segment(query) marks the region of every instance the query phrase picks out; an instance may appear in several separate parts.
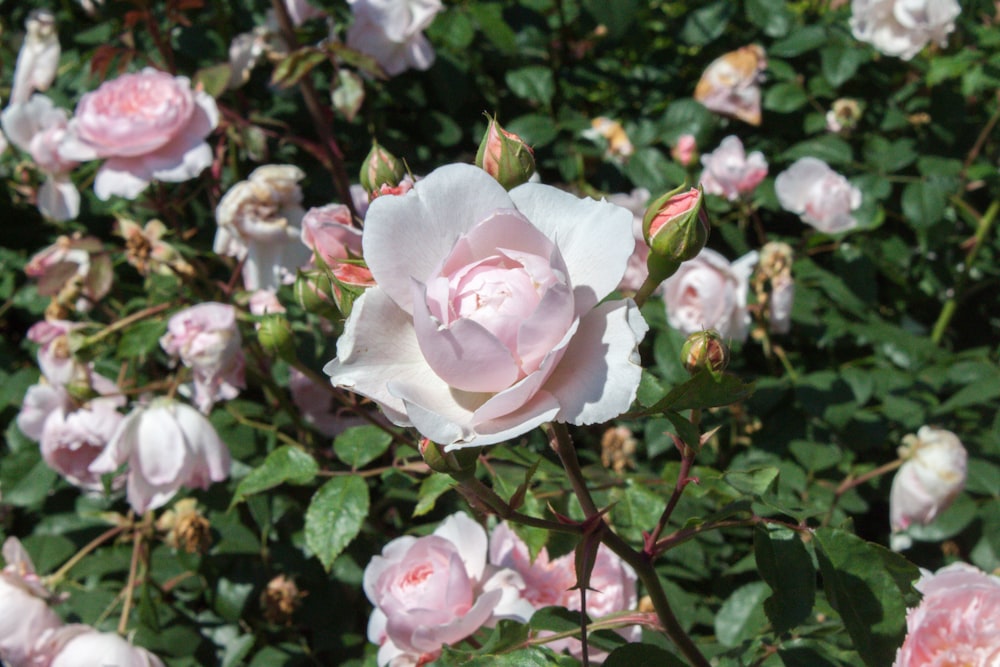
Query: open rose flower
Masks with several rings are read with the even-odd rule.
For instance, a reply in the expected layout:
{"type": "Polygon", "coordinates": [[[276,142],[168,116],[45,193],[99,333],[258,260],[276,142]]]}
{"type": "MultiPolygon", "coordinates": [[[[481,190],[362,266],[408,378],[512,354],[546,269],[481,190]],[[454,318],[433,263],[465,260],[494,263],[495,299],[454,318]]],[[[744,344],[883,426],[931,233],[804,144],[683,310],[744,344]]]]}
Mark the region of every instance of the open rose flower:
{"type": "Polygon", "coordinates": [[[17,539],[10,536],[3,544],[3,554],[5,566],[0,572],[0,661],[13,667],[30,664],[39,636],[62,625],[62,620],[47,604],[48,592],[42,585],[29,556],[17,539]]]}
{"type": "Polygon", "coordinates": [[[168,399],[157,399],[147,407],[136,408],[122,421],[108,445],[88,469],[92,472],[102,474],[114,472],[123,464],[128,463],[127,498],[133,509],[139,514],[165,505],[182,486],[206,488],[212,483],[224,480],[229,476],[230,456],[227,447],[219,438],[212,424],[200,413],[190,406],[168,399]]]}
{"type": "Polygon", "coordinates": [[[630,194],[620,193],[607,196],[609,202],[628,209],[633,215],[632,231],[634,239],[634,249],[628,261],[627,267],[622,279],[618,286],[619,290],[634,292],[638,291],[648,276],[647,260],[650,250],[643,233],[643,218],[650,199],[650,192],[644,188],[632,189],[630,194]]]}
{"type": "Polygon", "coordinates": [[[124,416],[116,410],[121,401],[115,398],[104,398],[93,400],[75,410],[56,409],[46,417],[39,439],[40,450],[47,465],[76,487],[89,491],[100,491],[103,487],[100,475],[89,470],[90,466],[102,452],[114,434],[124,416]]]}
{"type": "Polygon", "coordinates": [[[855,39],[871,44],[883,54],[909,60],[916,56],[930,41],[944,47],[947,43],[947,37],[955,28],[955,20],[962,10],[957,0],[853,0],[850,24],[855,39]]]}
{"type": "Polygon", "coordinates": [[[101,632],[89,626],[81,624],[70,624],[41,635],[35,658],[35,664],[47,667],[89,667],[98,665],[112,667],[164,667],[163,662],[153,654],[141,647],[135,646],[114,632],[101,632]]]}
{"type": "Polygon", "coordinates": [[[185,366],[192,369],[194,378],[195,403],[203,413],[208,413],[216,401],[234,399],[244,386],[244,356],[241,348],[242,340],[236,322],[236,309],[230,305],[212,302],[206,302],[180,311],[173,315],[168,322],[168,331],[160,340],[161,347],[169,354],[179,357],[185,366]]]}
{"type": "Polygon", "coordinates": [[[970,565],[963,563],[955,563],[932,573],[926,572],[914,586],[923,594],[922,602],[907,612],[907,634],[903,644],[897,652],[893,667],[930,667],[934,666],[995,667],[1000,663],[1000,578],[989,575],[970,565]]]}
{"type": "Polygon", "coordinates": [[[860,190],[849,183],[845,177],[837,173],[821,160],[811,157],[805,157],[798,160],[778,176],[775,182],[775,191],[781,207],[800,216],[802,220],[820,231],[831,234],[849,230],[857,226],[857,221],[851,213],[861,205],[862,197],[860,190]]]}
{"type": "Polygon", "coordinates": [[[761,125],[761,93],[760,86],[767,63],[766,54],[759,45],[752,44],[724,54],[712,62],[702,75],[695,89],[694,98],[710,110],[720,114],[731,116],[754,126],[761,125]]]}
{"type": "Polygon", "coordinates": [[[0,116],[4,131],[14,145],[29,154],[39,170],[45,177],[37,195],[37,204],[40,212],[47,217],[59,221],[74,219],[79,213],[80,193],[68,175],[78,164],[61,158],[58,153],[59,146],[65,135],[68,121],[68,111],[55,107],[50,98],[36,93],[26,103],[9,106],[0,116]]]}
{"type": "Polygon", "coordinates": [[[50,87],[57,73],[61,50],[53,13],[43,9],[36,9],[30,13],[25,23],[26,34],[17,58],[9,103],[13,105],[25,103],[30,99],[34,91],[45,91],[50,87]]]}
{"type": "Polygon", "coordinates": [[[375,556],[365,569],[363,583],[365,594],[375,607],[368,624],[368,639],[379,646],[377,661],[379,666],[407,667],[426,664],[439,654],[442,646],[461,641],[485,625],[492,625],[498,618],[505,617],[526,621],[524,611],[531,610],[520,601],[519,592],[524,584],[515,572],[487,566],[487,537],[483,528],[465,514],[457,513],[444,520],[433,534],[418,538],[409,536],[397,538],[385,546],[380,556],[375,556]]]}
{"type": "MultiPolygon", "coordinates": [[[[581,609],[581,593],[577,586],[575,555],[571,553],[551,560],[544,546],[532,561],[526,543],[505,523],[500,523],[490,535],[490,563],[496,566],[512,569],[525,581],[521,597],[535,610],[548,606],[560,606],[576,611],[581,609]]],[[[638,601],[636,585],[637,576],[634,570],[602,544],[598,549],[586,599],[586,611],[593,619],[636,608],[638,601]]],[[[551,642],[547,645],[555,651],[567,650],[578,658],[583,653],[579,639],[565,639],[551,642]]],[[[642,631],[637,625],[619,631],[632,642],[639,641],[642,631]]],[[[604,656],[591,649],[590,656],[600,661],[604,656]]]]}
{"type": "Polygon", "coordinates": [[[428,70],[436,58],[433,48],[423,33],[443,6],[439,0],[349,0],[354,18],[354,22],[348,32],[347,43],[349,47],[374,58],[388,76],[395,76],[410,68],[421,70],[428,70]]]}
{"type": "Polygon", "coordinates": [[[951,504],[964,487],[967,469],[967,452],[957,436],[950,431],[923,425],[916,434],[905,436],[900,452],[904,462],[894,477],[890,492],[890,520],[893,533],[891,540],[892,547],[897,550],[908,548],[912,540],[902,532],[912,523],[928,525],[951,504]]]}
{"type": "Polygon", "coordinates": [[[438,168],[403,196],[377,198],[368,210],[363,237],[364,256],[377,284],[355,302],[337,346],[338,357],[324,368],[334,383],[375,400],[395,424],[415,426],[425,437],[450,449],[503,442],[550,420],[582,424],[603,422],[624,412],[635,397],[641,372],[636,348],[648,327],[631,300],[616,300],[597,305],[619,284],[634,246],[631,213],[609,203],[583,199],[544,185],[528,183],[507,192],[491,176],[469,164],[438,168]]]}
{"type": "Polygon", "coordinates": [[[134,200],[152,181],[180,182],[194,178],[212,163],[212,151],[205,139],[217,125],[219,113],[214,99],[202,90],[192,88],[188,78],[146,68],[142,72],[126,74],[104,83],[96,90],[86,94],[80,99],[60,149],[61,158],[80,162],[105,158],[95,178],[95,192],[100,199],[107,200],[112,194],[134,200]]]}
{"type": "Polygon", "coordinates": [[[740,139],[732,134],[724,139],[716,150],[700,157],[704,168],[700,178],[700,182],[706,193],[723,196],[732,201],[753,191],[768,173],[768,166],[761,151],[755,151],[747,155],[740,139]]]}
{"type": "Polygon", "coordinates": [[[746,308],[750,274],[757,261],[757,253],[751,253],[732,264],[716,251],[706,248],[694,259],[683,263],[675,274],[666,280],[662,287],[668,320],[671,326],[685,335],[714,328],[724,339],[746,340],[750,318],[746,308]]]}

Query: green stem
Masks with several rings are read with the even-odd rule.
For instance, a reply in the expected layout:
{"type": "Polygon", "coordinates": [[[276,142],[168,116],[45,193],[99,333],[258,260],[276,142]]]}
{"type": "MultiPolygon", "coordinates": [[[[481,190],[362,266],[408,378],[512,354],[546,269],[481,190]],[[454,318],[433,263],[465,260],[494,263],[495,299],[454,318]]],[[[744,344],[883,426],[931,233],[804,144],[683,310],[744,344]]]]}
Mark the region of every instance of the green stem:
{"type": "Polygon", "coordinates": [[[902,457],[891,462],[887,463],[859,476],[848,475],[837,488],[833,499],[821,525],[827,526],[832,517],[835,508],[841,496],[849,490],[900,467],[904,461],[902,457]]]}
{"type": "Polygon", "coordinates": [[[94,539],[83,547],[67,561],[54,573],[44,579],[45,587],[52,588],[58,585],[70,570],[84,558],[98,547],[108,540],[116,536],[130,526],[127,525],[118,525],[109,529],[94,539]]]}
{"type": "Polygon", "coordinates": [[[572,488],[587,518],[595,517],[599,512],[584,478],[575,449],[567,428],[565,424],[553,422],[548,425],[550,444],[559,457],[568,476],[572,488]]]}
{"type": "MultiPolygon", "coordinates": [[[[988,235],[1000,211],[1000,201],[994,201],[983,215],[979,219],[973,245],[965,257],[961,274],[950,298],[946,301],[932,330],[931,339],[935,345],[940,344],[945,332],[957,310],[957,306],[967,279],[970,269],[981,246],[988,235]]],[[[964,205],[962,201],[958,199],[958,203],[964,205]]]]}
{"type": "Polygon", "coordinates": [[[491,511],[502,519],[537,528],[580,535],[581,527],[575,524],[567,524],[541,519],[527,515],[512,509],[508,503],[481,481],[472,475],[459,481],[460,487],[480,501],[491,511]]]}

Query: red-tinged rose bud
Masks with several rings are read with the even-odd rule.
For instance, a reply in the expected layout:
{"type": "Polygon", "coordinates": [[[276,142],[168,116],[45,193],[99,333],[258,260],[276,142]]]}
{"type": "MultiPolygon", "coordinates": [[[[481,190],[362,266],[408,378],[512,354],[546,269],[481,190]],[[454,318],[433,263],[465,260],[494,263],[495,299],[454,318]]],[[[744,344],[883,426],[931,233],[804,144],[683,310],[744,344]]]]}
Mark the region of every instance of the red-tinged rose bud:
{"type": "Polygon", "coordinates": [[[372,198],[377,195],[385,184],[391,188],[397,186],[403,178],[405,171],[402,161],[397,158],[374,140],[372,147],[361,168],[359,179],[361,184],[372,198]]]}
{"type": "Polygon", "coordinates": [[[643,220],[644,237],[651,250],[648,262],[650,273],[662,280],[673,274],[682,262],[692,259],[705,247],[710,229],[707,217],[702,209],[703,193],[700,187],[688,189],[684,185],[655,199],[648,207],[643,220]]]}
{"type": "Polygon", "coordinates": [[[728,347],[723,341],[719,333],[714,330],[692,333],[686,340],[682,348],[682,361],[686,369],[693,374],[705,369],[713,373],[721,373],[728,366],[730,355],[728,347]]]}
{"type": "Polygon", "coordinates": [[[436,472],[447,474],[458,479],[474,474],[480,451],[478,447],[460,449],[453,452],[445,452],[441,446],[426,438],[421,438],[418,446],[422,457],[427,465],[436,472]]]}
{"type": "Polygon", "coordinates": [[[494,117],[490,121],[479,147],[476,158],[476,165],[483,169],[509,190],[528,181],[535,171],[535,163],[532,150],[519,136],[503,129],[494,117]]]}
{"type": "Polygon", "coordinates": [[[259,342],[266,352],[288,361],[294,360],[296,355],[293,332],[287,319],[282,314],[270,313],[263,316],[257,333],[259,342]]]}

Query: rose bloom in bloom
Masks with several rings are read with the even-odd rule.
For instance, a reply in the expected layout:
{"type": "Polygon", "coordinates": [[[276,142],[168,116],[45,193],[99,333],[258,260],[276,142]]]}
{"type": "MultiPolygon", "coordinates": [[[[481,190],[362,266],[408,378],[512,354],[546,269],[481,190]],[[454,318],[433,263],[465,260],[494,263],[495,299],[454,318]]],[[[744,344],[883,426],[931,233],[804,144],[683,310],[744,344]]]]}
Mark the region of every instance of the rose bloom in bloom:
{"type": "Polygon", "coordinates": [[[695,89],[694,98],[711,111],[736,118],[754,126],[761,125],[761,96],[760,85],[767,62],[764,50],[759,45],[749,45],[727,53],[713,61],[705,70],[695,89]]]}
{"type": "Polygon", "coordinates": [[[354,22],[347,33],[347,46],[374,58],[388,76],[395,76],[408,69],[428,70],[436,58],[433,48],[423,33],[443,6],[439,0],[349,0],[354,18],[354,22]]]}
{"type": "Polygon", "coordinates": [[[253,170],[248,179],[232,186],[222,198],[216,209],[216,219],[218,226],[213,248],[215,252],[244,260],[242,275],[245,289],[252,291],[260,289],[276,290],[281,284],[294,282],[295,271],[309,262],[310,254],[299,241],[301,234],[299,225],[305,213],[301,205],[302,193],[298,184],[304,177],[302,170],[292,165],[266,165],[253,170]]]}
{"type": "Polygon", "coordinates": [[[849,183],[847,179],[830,168],[825,162],[813,157],[806,157],[798,160],[776,178],[775,189],[780,205],[785,209],[800,216],[803,221],[820,231],[831,234],[847,231],[857,226],[857,222],[851,213],[861,205],[862,197],[860,190],[849,183]]]}
{"type": "Polygon", "coordinates": [[[732,264],[716,251],[705,248],[692,260],[682,263],[678,271],[663,283],[662,289],[669,325],[685,335],[709,329],[715,329],[724,339],[746,340],[750,318],[746,308],[749,277],[757,260],[757,253],[751,253],[732,264]]]}
{"type": "Polygon", "coordinates": [[[100,475],[89,470],[89,466],[96,460],[113,436],[123,417],[116,409],[124,401],[119,398],[104,398],[93,400],[78,409],[65,410],[61,408],[55,410],[46,417],[39,440],[40,450],[47,465],[60,474],[71,484],[87,491],[98,492],[103,489],[100,475]]]}
{"type": "Polygon", "coordinates": [[[35,658],[36,664],[48,667],[164,667],[163,662],[157,657],[145,649],[131,644],[114,632],[101,632],[89,626],[81,624],[70,624],[46,633],[41,636],[35,658]]]}
{"type": "Polygon", "coordinates": [[[95,192],[100,200],[107,200],[112,194],[134,200],[152,181],[181,182],[194,178],[213,162],[212,150],[205,139],[217,125],[219,113],[214,99],[202,90],[192,88],[188,78],[146,68],[142,72],[126,74],[104,83],[96,90],[86,94],[80,100],[59,151],[62,158],[79,162],[105,158],[95,178],[95,192]]]}
{"type": "Polygon", "coordinates": [[[957,0],[853,0],[850,24],[855,39],[871,44],[883,54],[909,60],[919,53],[929,42],[934,42],[943,47],[947,44],[947,37],[955,28],[954,22],[961,12],[961,8],[957,0]]]}
{"type": "Polygon", "coordinates": [[[617,289],[621,291],[636,292],[644,282],[648,274],[647,259],[650,251],[643,235],[643,219],[650,197],[650,192],[643,188],[632,189],[630,194],[614,194],[607,197],[608,201],[631,211],[633,215],[632,232],[634,239],[634,249],[628,261],[626,270],[619,284],[617,289]]]}
{"type": "Polygon", "coordinates": [[[457,513],[444,520],[433,534],[419,538],[408,536],[397,538],[385,546],[380,556],[375,556],[365,569],[363,583],[365,594],[375,607],[368,625],[368,639],[379,646],[377,661],[379,666],[407,667],[426,664],[436,658],[442,646],[463,640],[485,625],[492,625],[499,617],[525,620],[524,611],[529,609],[518,596],[524,582],[512,570],[501,570],[487,565],[487,537],[484,529],[465,514],[457,513]]]}
{"type": "Polygon", "coordinates": [[[179,311],[170,318],[167,332],[160,340],[161,347],[170,355],[179,356],[185,366],[192,369],[194,377],[194,399],[198,409],[207,414],[216,401],[234,399],[245,385],[244,378],[244,356],[241,348],[242,340],[237,325],[235,308],[226,304],[207,302],[179,311]]]}
{"type": "MultiPolygon", "coordinates": [[[[576,588],[577,578],[574,553],[570,553],[550,561],[547,549],[543,547],[532,562],[527,545],[504,521],[494,529],[490,537],[490,563],[496,566],[512,569],[525,581],[521,597],[530,604],[533,611],[548,606],[561,606],[574,611],[581,610],[581,591],[576,588]]],[[[638,604],[636,584],[637,576],[633,569],[602,544],[598,549],[586,597],[586,612],[593,619],[636,608],[638,604]]],[[[549,648],[557,652],[567,650],[578,658],[582,656],[582,647],[579,639],[569,638],[548,643],[549,648]]],[[[641,637],[641,628],[637,625],[618,631],[630,641],[637,642],[641,637]]],[[[590,659],[595,662],[602,661],[607,656],[591,648],[590,659]]]]}
{"type": "Polygon", "coordinates": [[[451,165],[432,172],[404,196],[377,198],[368,209],[363,238],[364,257],[377,283],[355,302],[337,346],[338,356],[324,368],[334,383],[375,400],[394,424],[414,426],[426,437],[450,450],[502,442],[551,420],[581,425],[606,421],[624,412],[634,399],[641,373],[636,348],[648,327],[631,300],[600,301],[619,284],[634,246],[631,213],[610,203],[578,198],[549,186],[527,183],[507,192],[490,175],[471,165],[451,165]]]}
{"type": "Polygon", "coordinates": [[[742,142],[738,137],[732,135],[725,138],[716,150],[700,157],[704,169],[700,177],[700,182],[706,193],[723,196],[733,202],[740,197],[753,191],[768,173],[768,166],[761,151],[755,151],[746,156],[742,142]]]}
{"type": "Polygon", "coordinates": [[[2,551],[6,565],[0,573],[0,660],[13,667],[31,664],[34,649],[39,636],[62,625],[62,619],[48,606],[47,599],[49,595],[36,574],[30,558],[17,538],[9,537],[4,543],[2,551]]]}
{"type": "Polygon", "coordinates": [[[915,586],[924,596],[918,606],[909,610],[907,616],[907,635],[896,655],[893,667],[996,667],[1000,662],[1000,578],[989,575],[970,565],[963,563],[954,563],[932,574],[926,571],[915,586]]]}
{"type": "Polygon", "coordinates": [[[105,449],[90,466],[90,471],[96,473],[111,473],[128,462],[127,499],[138,515],[166,504],[182,486],[206,488],[213,482],[221,481],[229,477],[230,453],[210,422],[193,407],[169,399],[155,399],[148,407],[137,407],[123,420],[105,449]]]}
{"type": "Polygon", "coordinates": [[[922,426],[916,435],[905,436],[899,455],[905,460],[894,477],[890,493],[890,520],[893,533],[891,542],[894,549],[905,549],[911,545],[911,538],[900,533],[913,523],[929,524],[951,504],[964,487],[967,469],[967,452],[957,436],[949,431],[929,426],[922,426]]]}
{"type": "Polygon", "coordinates": [[[76,162],[64,160],[58,155],[58,148],[65,134],[68,121],[68,111],[55,107],[49,97],[35,93],[27,103],[9,106],[0,116],[3,130],[15,146],[30,154],[37,168],[46,176],[37,193],[37,205],[42,215],[57,221],[74,219],[79,213],[80,194],[68,174],[77,166],[76,162]]]}

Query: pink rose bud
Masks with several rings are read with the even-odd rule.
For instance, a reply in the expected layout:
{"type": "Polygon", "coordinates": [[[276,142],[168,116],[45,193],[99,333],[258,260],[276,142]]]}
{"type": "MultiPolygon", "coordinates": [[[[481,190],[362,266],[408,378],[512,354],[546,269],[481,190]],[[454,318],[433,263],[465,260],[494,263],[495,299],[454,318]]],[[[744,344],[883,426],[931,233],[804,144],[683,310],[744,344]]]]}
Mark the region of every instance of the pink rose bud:
{"type": "Polygon", "coordinates": [[[694,333],[688,336],[682,348],[681,356],[684,367],[693,375],[702,369],[706,369],[713,373],[721,373],[728,365],[730,358],[730,352],[719,333],[713,329],[694,333]]]}
{"type": "Polygon", "coordinates": [[[705,247],[710,229],[706,214],[702,210],[703,193],[700,187],[683,191],[686,186],[682,186],[653,201],[647,209],[643,222],[644,236],[651,250],[649,261],[650,273],[663,279],[673,274],[682,262],[692,259],[705,247]]]}
{"type": "Polygon", "coordinates": [[[481,142],[476,157],[476,165],[483,169],[508,190],[528,181],[535,172],[535,164],[532,149],[517,135],[503,129],[493,116],[481,142]]]}
{"type": "Polygon", "coordinates": [[[374,140],[372,147],[361,168],[359,181],[372,198],[376,197],[383,186],[395,187],[400,183],[405,174],[404,163],[374,140]]]}
{"type": "Polygon", "coordinates": [[[687,166],[692,163],[697,156],[697,146],[695,137],[690,134],[685,134],[680,136],[671,151],[671,155],[673,159],[683,166],[687,166]]]}
{"type": "Polygon", "coordinates": [[[964,487],[966,478],[967,452],[956,435],[949,431],[929,426],[922,426],[916,435],[907,435],[899,452],[904,461],[893,480],[890,493],[890,519],[893,532],[891,543],[894,550],[907,549],[913,541],[903,533],[909,525],[916,523],[925,525],[930,523],[951,504],[964,487]]]}
{"type": "Polygon", "coordinates": [[[138,407],[125,418],[102,453],[89,467],[89,471],[102,474],[114,472],[123,464],[128,463],[127,498],[133,509],[140,514],[165,505],[182,486],[206,488],[213,482],[222,481],[228,477],[230,468],[230,455],[226,446],[220,439],[211,423],[199,412],[190,406],[167,398],[158,398],[147,407],[138,407]]]}

